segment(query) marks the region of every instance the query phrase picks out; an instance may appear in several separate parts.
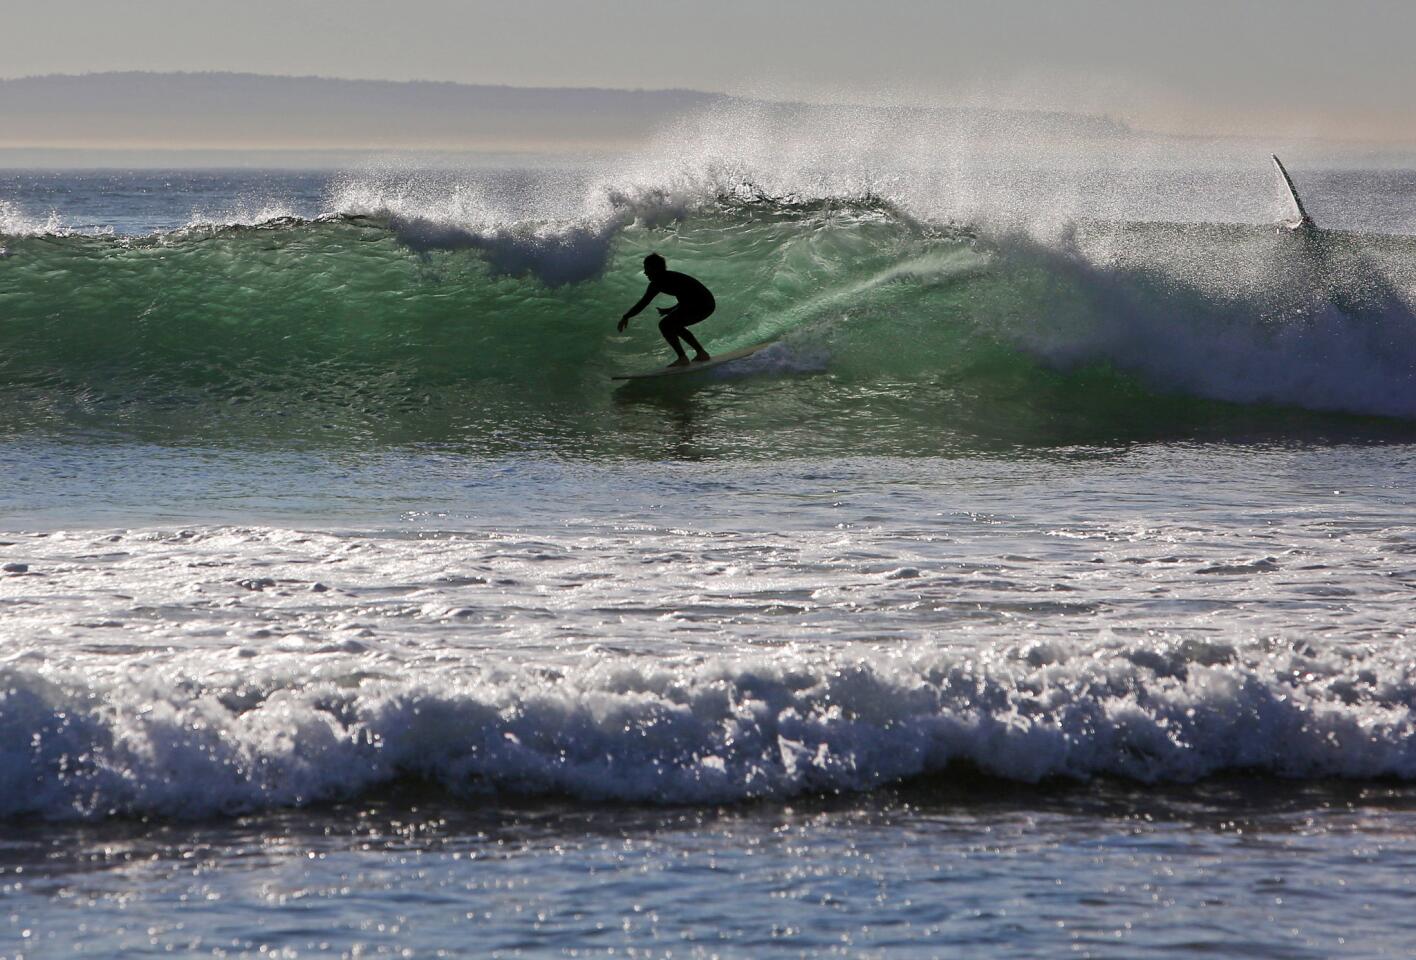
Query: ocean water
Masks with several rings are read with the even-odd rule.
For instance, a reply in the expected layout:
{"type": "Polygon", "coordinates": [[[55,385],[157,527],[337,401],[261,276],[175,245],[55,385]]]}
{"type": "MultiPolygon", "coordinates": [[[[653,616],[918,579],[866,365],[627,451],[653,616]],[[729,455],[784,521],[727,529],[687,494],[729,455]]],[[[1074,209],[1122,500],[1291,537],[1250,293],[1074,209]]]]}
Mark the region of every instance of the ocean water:
{"type": "Polygon", "coordinates": [[[1323,233],[1307,237],[1276,228],[1285,206],[1267,158],[1194,143],[1182,159],[1146,149],[996,152],[842,141],[788,150],[733,126],[713,139],[697,126],[639,158],[470,166],[385,163],[347,171],[0,171],[0,956],[55,956],[1411,956],[1416,830],[1416,506],[1416,168],[1298,160],[1290,167],[1323,233]],[[752,359],[672,382],[618,385],[609,376],[669,359],[648,315],[616,334],[615,321],[644,289],[638,261],[652,249],[715,290],[720,311],[698,329],[711,351],[772,341],[752,359]]]}

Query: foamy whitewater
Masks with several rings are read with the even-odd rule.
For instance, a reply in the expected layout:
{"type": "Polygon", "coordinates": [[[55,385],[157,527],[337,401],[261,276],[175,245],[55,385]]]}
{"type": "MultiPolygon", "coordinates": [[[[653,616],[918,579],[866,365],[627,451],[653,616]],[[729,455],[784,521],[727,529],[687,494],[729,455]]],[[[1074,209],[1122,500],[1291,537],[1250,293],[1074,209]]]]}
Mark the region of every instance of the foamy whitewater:
{"type": "Polygon", "coordinates": [[[1002,114],[691,117],[638,158],[493,166],[386,162],[340,173],[0,171],[0,881],[7,903],[0,955],[274,955],[997,956],[1401,956],[1410,953],[1416,669],[1409,629],[1416,576],[1416,171],[1296,152],[1289,164],[1321,231],[1281,230],[1286,200],[1265,156],[1234,145],[1154,144],[1101,124],[1041,115],[1011,141],[1002,114]],[[609,376],[667,362],[649,311],[619,335],[614,322],[644,289],[638,262],[652,249],[714,289],[720,310],[699,329],[711,351],[772,341],[752,359],[667,383],[616,385],[609,376]]]}

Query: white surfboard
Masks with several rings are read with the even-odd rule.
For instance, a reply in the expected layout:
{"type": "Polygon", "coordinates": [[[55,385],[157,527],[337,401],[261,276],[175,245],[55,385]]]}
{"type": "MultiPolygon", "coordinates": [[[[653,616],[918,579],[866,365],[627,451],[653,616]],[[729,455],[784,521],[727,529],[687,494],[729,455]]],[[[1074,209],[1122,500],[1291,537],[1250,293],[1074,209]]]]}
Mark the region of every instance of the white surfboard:
{"type": "Polygon", "coordinates": [[[748,357],[768,347],[771,343],[761,343],[756,345],[721,354],[714,354],[710,360],[699,362],[692,362],[686,366],[664,367],[650,371],[613,376],[612,380],[636,380],[678,376],[694,374],[748,357]]]}

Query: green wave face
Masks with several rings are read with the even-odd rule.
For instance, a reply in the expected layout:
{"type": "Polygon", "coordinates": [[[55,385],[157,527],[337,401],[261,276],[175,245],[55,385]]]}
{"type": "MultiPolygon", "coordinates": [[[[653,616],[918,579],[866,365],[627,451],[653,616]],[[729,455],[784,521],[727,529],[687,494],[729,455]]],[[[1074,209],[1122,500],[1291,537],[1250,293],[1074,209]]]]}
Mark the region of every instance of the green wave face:
{"type": "Polygon", "coordinates": [[[822,205],[799,209],[737,204],[697,212],[668,229],[636,225],[472,233],[426,224],[352,218],[182,232],[140,240],[45,235],[7,239],[0,275],[0,430],[12,435],[40,432],[188,443],[434,443],[498,452],[546,448],[568,456],[678,456],[921,453],[1020,444],[1067,444],[1226,430],[1288,430],[1298,409],[1305,430],[1329,430],[1333,411],[1391,417],[1382,430],[1403,432],[1416,415],[1416,330],[1404,291],[1416,256],[1407,241],[1347,242],[1312,255],[1266,229],[1095,226],[1051,244],[922,226],[885,208],[822,205]],[[621,336],[614,324],[645,288],[639,260],[652,249],[705,282],[718,295],[719,311],[696,331],[712,351],[772,340],[776,346],[751,360],[693,377],[616,387],[610,375],[658,366],[671,358],[649,309],[621,336]]]}

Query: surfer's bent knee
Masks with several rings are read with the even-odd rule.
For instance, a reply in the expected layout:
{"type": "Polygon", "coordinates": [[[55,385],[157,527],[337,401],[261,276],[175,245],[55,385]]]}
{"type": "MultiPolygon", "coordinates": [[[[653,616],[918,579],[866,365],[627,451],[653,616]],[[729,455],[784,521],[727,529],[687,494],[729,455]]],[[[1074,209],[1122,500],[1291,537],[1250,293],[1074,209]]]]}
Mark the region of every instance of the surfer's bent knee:
{"type": "Polygon", "coordinates": [[[715,305],[707,304],[690,308],[679,307],[663,317],[660,322],[661,331],[671,328],[680,330],[705,320],[714,312],[715,305]]]}

